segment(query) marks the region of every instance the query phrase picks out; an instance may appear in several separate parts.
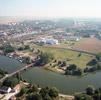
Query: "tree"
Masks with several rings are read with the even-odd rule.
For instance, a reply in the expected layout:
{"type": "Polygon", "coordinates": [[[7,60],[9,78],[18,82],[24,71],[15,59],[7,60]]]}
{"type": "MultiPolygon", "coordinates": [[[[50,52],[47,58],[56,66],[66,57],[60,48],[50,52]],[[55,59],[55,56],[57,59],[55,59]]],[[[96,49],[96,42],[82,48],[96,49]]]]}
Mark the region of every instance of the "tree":
{"type": "Polygon", "coordinates": [[[75,96],[75,100],[92,100],[94,99],[90,96],[86,94],[76,94],[75,96]]]}
{"type": "Polygon", "coordinates": [[[23,47],[19,47],[18,50],[21,51],[25,49],[23,47]]]}
{"type": "Polygon", "coordinates": [[[25,87],[23,87],[20,92],[19,95],[21,96],[25,94],[26,94],[27,90],[25,87]]]}
{"type": "Polygon", "coordinates": [[[96,53],[96,57],[98,61],[101,61],[101,52],[97,54],[96,53]]]}
{"type": "Polygon", "coordinates": [[[96,89],[93,96],[94,100],[101,100],[101,95],[99,89],[96,89]]]}
{"type": "Polygon", "coordinates": [[[52,98],[48,95],[50,94],[46,94],[44,98],[44,100],[52,100],[52,98]]]}
{"type": "Polygon", "coordinates": [[[93,86],[88,86],[90,87],[86,88],[86,94],[91,95],[95,94],[94,93],[94,89],[95,90],[93,86]]]}
{"type": "Polygon", "coordinates": [[[58,96],[59,92],[57,88],[54,87],[50,89],[49,92],[49,96],[51,97],[55,97],[56,98],[58,96]]]}
{"type": "Polygon", "coordinates": [[[78,67],[74,64],[71,64],[68,68],[67,66],[67,70],[74,70],[78,67]]]}
{"type": "Polygon", "coordinates": [[[8,53],[14,52],[14,47],[13,47],[9,44],[5,45],[4,44],[3,50],[5,54],[8,53]]]}
{"type": "Polygon", "coordinates": [[[79,68],[73,71],[73,75],[82,75],[82,70],[79,68]]]}
{"type": "Polygon", "coordinates": [[[24,63],[29,64],[31,63],[31,61],[30,57],[24,57],[23,60],[24,63]]]}
{"type": "Polygon", "coordinates": [[[30,46],[29,45],[25,45],[24,50],[30,49],[30,46]]]}
{"type": "Polygon", "coordinates": [[[40,65],[42,65],[46,64],[50,62],[54,59],[54,57],[52,53],[44,52],[45,53],[42,52],[39,56],[39,60],[38,61],[40,65]]]}
{"type": "Polygon", "coordinates": [[[62,64],[62,61],[58,61],[58,65],[62,64]]]}
{"type": "Polygon", "coordinates": [[[4,76],[6,73],[7,75],[7,72],[2,70],[1,68],[0,70],[0,74],[4,76]]]}
{"type": "Polygon", "coordinates": [[[39,93],[40,93],[40,94],[43,98],[47,95],[45,94],[49,94],[49,88],[47,86],[46,88],[42,88],[39,93]]]}
{"type": "Polygon", "coordinates": [[[89,61],[87,65],[92,66],[97,64],[97,60],[95,59],[91,59],[93,60],[89,61]]]}
{"type": "Polygon", "coordinates": [[[82,55],[81,52],[78,54],[78,58],[79,57],[82,55]]]}
{"type": "Polygon", "coordinates": [[[9,78],[7,78],[3,83],[3,85],[8,87],[12,87],[12,88],[19,83],[19,80],[17,78],[13,77],[9,78]]]}
{"type": "Polygon", "coordinates": [[[61,67],[63,67],[67,65],[66,61],[63,61],[61,65],[61,67]]]}
{"type": "Polygon", "coordinates": [[[37,93],[38,91],[38,86],[34,84],[32,86],[32,91],[37,93]]]}
{"type": "Polygon", "coordinates": [[[32,94],[32,93],[28,95],[26,99],[27,100],[43,100],[40,94],[34,93],[36,94],[32,94]]]}

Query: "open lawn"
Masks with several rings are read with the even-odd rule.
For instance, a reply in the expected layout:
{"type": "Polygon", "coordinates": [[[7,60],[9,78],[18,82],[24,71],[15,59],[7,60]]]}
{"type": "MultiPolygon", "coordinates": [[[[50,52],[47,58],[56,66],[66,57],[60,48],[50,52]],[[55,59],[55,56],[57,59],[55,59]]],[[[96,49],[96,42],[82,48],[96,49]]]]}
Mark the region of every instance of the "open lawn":
{"type": "Polygon", "coordinates": [[[67,61],[67,64],[76,64],[78,67],[83,68],[85,67],[88,62],[92,59],[92,56],[87,54],[82,53],[80,57],[78,57],[79,53],[79,52],[68,50],[63,49],[59,48],[50,47],[44,46],[35,46],[35,47],[44,52],[50,52],[54,55],[55,59],[63,61],[67,61]]]}

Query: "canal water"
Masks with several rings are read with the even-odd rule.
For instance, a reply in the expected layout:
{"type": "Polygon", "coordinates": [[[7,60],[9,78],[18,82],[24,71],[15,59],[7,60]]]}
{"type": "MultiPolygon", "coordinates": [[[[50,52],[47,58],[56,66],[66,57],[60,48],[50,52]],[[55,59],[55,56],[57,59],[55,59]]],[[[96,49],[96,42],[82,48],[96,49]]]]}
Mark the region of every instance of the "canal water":
{"type": "MultiPolygon", "coordinates": [[[[60,91],[61,92],[67,94],[72,94],[76,92],[84,91],[84,90],[87,86],[92,85],[97,88],[100,87],[101,87],[101,72],[98,72],[86,75],[87,76],[78,77],[68,76],[62,75],[49,71],[39,68],[35,68],[35,67],[31,69],[30,69],[23,73],[22,74],[23,78],[28,81],[36,84],[39,84],[40,87],[50,86],[54,87],[54,86],[58,88],[60,91]]],[[[9,72],[9,73],[22,67],[23,65],[19,62],[13,59],[7,58],[9,57],[0,56],[0,68],[1,68],[9,72]]]]}

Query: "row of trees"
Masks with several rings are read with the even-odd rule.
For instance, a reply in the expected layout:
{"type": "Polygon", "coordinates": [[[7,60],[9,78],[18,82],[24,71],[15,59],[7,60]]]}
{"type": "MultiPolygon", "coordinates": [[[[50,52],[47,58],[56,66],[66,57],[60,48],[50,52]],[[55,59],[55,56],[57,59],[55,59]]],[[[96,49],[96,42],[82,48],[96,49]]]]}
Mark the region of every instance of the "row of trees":
{"type": "Polygon", "coordinates": [[[56,100],[57,96],[58,98],[59,93],[58,89],[54,87],[51,88],[47,87],[43,88],[39,90],[38,86],[36,85],[31,85],[31,84],[27,87],[23,87],[20,92],[17,96],[17,99],[21,100],[19,99],[22,97],[24,97],[24,100],[56,100]]]}
{"type": "MultiPolygon", "coordinates": [[[[4,44],[1,48],[0,46],[0,49],[4,51],[5,54],[9,53],[14,52],[16,48],[14,48],[9,42],[8,44],[4,44]]],[[[25,45],[23,46],[22,46],[18,48],[17,49],[17,50],[22,51],[22,50],[26,50],[30,49],[30,46],[29,45],[25,45]]]]}
{"type": "Polygon", "coordinates": [[[92,86],[89,86],[89,87],[85,89],[85,93],[77,94],[75,96],[75,100],[101,100],[101,88],[96,89],[92,86]]]}
{"type": "Polygon", "coordinates": [[[101,70],[101,63],[100,58],[101,60],[101,55],[99,54],[97,54],[95,59],[93,59],[87,63],[88,64],[86,65],[91,67],[86,67],[84,70],[84,72],[93,72],[97,70],[101,70]]]}
{"type": "Polygon", "coordinates": [[[70,66],[66,68],[65,73],[65,75],[82,75],[83,71],[79,68],[76,68],[78,67],[74,64],[71,64],[70,66]]]}
{"type": "Polygon", "coordinates": [[[30,46],[29,45],[25,45],[18,48],[19,51],[26,50],[30,49],[30,46]]]}
{"type": "MultiPolygon", "coordinates": [[[[96,59],[93,59],[87,63],[87,67],[83,69],[78,68],[75,64],[68,65],[70,66],[66,68],[65,73],[67,75],[82,75],[83,73],[92,72],[99,70],[101,70],[101,62],[96,59]]],[[[100,60],[100,55],[99,58],[100,60]]]]}

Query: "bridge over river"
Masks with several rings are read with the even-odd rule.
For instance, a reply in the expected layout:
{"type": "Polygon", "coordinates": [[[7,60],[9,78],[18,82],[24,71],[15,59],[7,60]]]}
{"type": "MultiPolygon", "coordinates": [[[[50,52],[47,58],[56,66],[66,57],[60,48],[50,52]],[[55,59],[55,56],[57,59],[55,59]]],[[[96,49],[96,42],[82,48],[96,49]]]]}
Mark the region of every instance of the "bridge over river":
{"type": "Polygon", "coordinates": [[[33,62],[32,64],[26,65],[23,67],[9,74],[6,74],[2,79],[1,77],[0,82],[2,82],[7,78],[12,76],[20,72],[22,72],[22,71],[27,69],[33,66],[33,62]]]}

